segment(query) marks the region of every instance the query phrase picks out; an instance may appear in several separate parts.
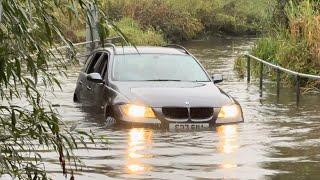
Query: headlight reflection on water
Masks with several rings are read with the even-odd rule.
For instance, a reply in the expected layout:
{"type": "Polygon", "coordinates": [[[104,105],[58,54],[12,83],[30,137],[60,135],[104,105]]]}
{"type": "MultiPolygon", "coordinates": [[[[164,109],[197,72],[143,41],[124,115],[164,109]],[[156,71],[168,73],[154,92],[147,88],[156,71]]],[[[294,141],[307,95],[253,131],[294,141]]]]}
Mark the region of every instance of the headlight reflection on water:
{"type": "Polygon", "coordinates": [[[141,164],[131,164],[127,166],[129,167],[128,168],[129,172],[134,174],[135,173],[141,173],[145,171],[145,167],[140,165],[141,164]]]}
{"type": "Polygon", "coordinates": [[[127,158],[127,168],[128,172],[134,174],[143,173],[151,169],[151,167],[146,165],[142,161],[143,159],[151,157],[151,155],[147,153],[147,151],[151,146],[153,142],[152,139],[153,134],[152,130],[147,130],[142,128],[138,129],[135,128],[130,130],[129,135],[128,141],[127,158]]]}
{"type": "MultiPolygon", "coordinates": [[[[152,158],[152,154],[148,151],[153,147],[153,132],[151,129],[137,128],[129,130],[128,137],[127,157],[126,168],[128,173],[133,174],[141,174],[151,170],[153,166],[145,163],[148,158],[152,158]]],[[[223,125],[225,126],[220,126],[216,128],[217,133],[219,138],[218,152],[222,154],[224,158],[219,166],[223,169],[230,169],[238,167],[238,164],[236,163],[237,157],[237,152],[239,148],[238,141],[238,125],[223,125]]]]}
{"type": "Polygon", "coordinates": [[[219,138],[219,150],[221,153],[228,154],[235,152],[239,147],[238,146],[238,126],[236,125],[223,125],[225,126],[221,126],[217,127],[217,131],[219,138]]]}
{"type": "Polygon", "coordinates": [[[237,167],[238,165],[235,163],[237,158],[237,150],[239,149],[238,140],[238,125],[223,125],[225,126],[220,126],[216,128],[219,138],[219,142],[218,151],[223,154],[225,154],[224,159],[221,165],[221,168],[225,169],[229,169],[237,167]]]}

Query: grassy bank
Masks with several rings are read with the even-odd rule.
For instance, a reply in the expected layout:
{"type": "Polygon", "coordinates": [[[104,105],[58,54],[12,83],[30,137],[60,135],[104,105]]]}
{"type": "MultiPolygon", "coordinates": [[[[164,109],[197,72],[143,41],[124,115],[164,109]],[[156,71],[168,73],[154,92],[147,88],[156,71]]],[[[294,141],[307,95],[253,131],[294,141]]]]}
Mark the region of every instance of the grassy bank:
{"type": "Polygon", "coordinates": [[[110,0],[103,3],[107,13],[112,20],[117,21],[127,17],[133,18],[135,20],[140,24],[142,29],[149,29],[150,27],[157,31],[162,33],[165,39],[174,42],[194,39],[204,34],[214,34],[219,33],[236,35],[249,34],[260,34],[263,30],[263,25],[268,16],[268,12],[272,5],[271,1],[265,0],[253,0],[249,1],[241,0],[236,1],[232,0],[158,0],[110,0]]]}
{"type": "MultiPolygon", "coordinates": [[[[298,3],[291,2],[287,3],[284,9],[286,17],[286,23],[279,25],[281,23],[270,25],[271,28],[269,32],[260,39],[259,39],[251,53],[256,56],[289,69],[303,73],[318,75],[320,74],[320,20],[319,3],[307,0],[303,0],[298,3]]],[[[313,87],[319,87],[320,82],[304,80],[305,85],[313,87]]],[[[294,82],[292,77],[283,74],[283,78],[290,84],[294,82]]],[[[239,69],[242,70],[245,65],[243,60],[242,62],[238,61],[235,66],[239,69]]],[[[258,66],[254,64],[254,72],[257,72],[258,66]]],[[[272,71],[269,75],[273,75],[272,71]]]]}
{"type": "MultiPolygon", "coordinates": [[[[160,32],[156,31],[151,27],[147,29],[142,29],[140,24],[136,21],[131,18],[124,18],[117,22],[116,21],[116,26],[124,33],[130,42],[131,43],[135,45],[162,45],[166,44],[165,40],[160,32]]],[[[110,36],[112,37],[117,36],[117,33],[113,30],[110,31],[110,36]]]]}
{"type": "MultiPolygon", "coordinates": [[[[157,31],[151,26],[147,28],[141,26],[139,22],[129,17],[125,17],[117,21],[114,21],[114,23],[125,35],[132,44],[139,45],[161,45],[167,43],[163,35],[160,31],[157,31]]],[[[73,16],[75,15],[70,16],[61,14],[56,14],[62,26],[61,28],[63,33],[74,43],[78,42],[82,42],[86,40],[86,20],[85,22],[86,17],[83,15],[79,15],[79,17],[73,16]]],[[[109,28],[109,31],[107,32],[107,36],[112,37],[119,36],[113,28],[109,28]]]]}
{"type": "MultiPolygon", "coordinates": [[[[259,34],[264,31],[263,27],[270,11],[274,5],[273,0],[253,0],[249,1],[245,0],[110,0],[104,1],[100,0],[100,4],[110,19],[120,26],[124,32],[129,34],[129,37],[139,44],[161,44],[166,41],[173,42],[180,42],[198,38],[205,35],[220,34],[236,35],[253,34],[259,34]],[[138,36],[142,36],[139,40],[138,36]],[[162,40],[159,39],[162,35],[162,40]]],[[[72,41],[77,42],[85,40],[85,17],[76,17],[81,20],[75,24],[73,20],[65,14],[61,14],[59,19],[64,25],[63,29],[66,34],[72,41]]]]}

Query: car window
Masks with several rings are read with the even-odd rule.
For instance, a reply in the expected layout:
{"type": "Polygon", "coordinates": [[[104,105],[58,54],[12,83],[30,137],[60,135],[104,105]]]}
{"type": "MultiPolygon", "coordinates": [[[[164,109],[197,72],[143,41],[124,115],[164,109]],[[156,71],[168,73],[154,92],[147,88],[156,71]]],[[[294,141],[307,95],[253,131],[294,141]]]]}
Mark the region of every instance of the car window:
{"type": "Polygon", "coordinates": [[[106,80],[106,77],[108,73],[107,74],[108,66],[109,58],[109,54],[105,53],[107,54],[104,54],[104,64],[101,76],[105,78],[106,80]]]}
{"type": "Polygon", "coordinates": [[[113,69],[113,79],[119,81],[159,81],[163,80],[186,81],[203,81],[208,82],[210,80],[205,72],[196,60],[192,56],[180,55],[156,54],[141,54],[139,55],[133,54],[129,55],[119,55],[115,56],[114,64],[113,69]]]}
{"type": "Polygon", "coordinates": [[[87,68],[88,69],[91,62],[92,57],[93,59],[94,54],[90,54],[92,55],[89,55],[85,62],[85,64],[83,68],[82,69],[83,72],[87,72],[87,68]]]}
{"type": "Polygon", "coordinates": [[[94,68],[93,72],[98,73],[102,76],[100,77],[104,77],[106,72],[106,70],[108,59],[108,54],[104,53],[105,54],[101,55],[94,67],[93,70],[94,68]]]}
{"type": "Polygon", "coordinates": [[[102,53],[100,52],[96,52],[98,53],[95,53],[89,61],[89,64],[86,70],[87,74],[93,73],[94,72],[94,68],[102,53]]]}
{"type": "Polygon", "coordinates": [[[103,67],[104,63],[103,60],[103,56],[104,55],[100,56],[98,60],[94,66],[93,68],[93,72],[96,73],[97,73],[101,74],[103,67]]]}

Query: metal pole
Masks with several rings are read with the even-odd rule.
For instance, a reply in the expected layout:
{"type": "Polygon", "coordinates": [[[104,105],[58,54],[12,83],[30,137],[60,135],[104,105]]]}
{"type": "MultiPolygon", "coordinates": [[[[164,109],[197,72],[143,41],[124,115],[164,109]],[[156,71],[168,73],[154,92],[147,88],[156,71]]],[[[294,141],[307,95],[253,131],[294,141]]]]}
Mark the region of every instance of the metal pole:
{"type": "Polygon", "coordinates": [[[260,97],[262,97],[263,91],[263,64],[261,61],[260,66],[260,97]]]}
{"type": "Polygon", "coordinates": [[[296,75],[296,100],[297,106],[299,106],[300,100],[300,76],[298,75],[296,75]]]}
{"type": "Polygon", "coordinates": [[[0,0],[0,24],[2,20],[3,7],[2,6],[2,0],[0,0]]]}
{"type": "Polygon", "coordinates": [[[276,71],[277,77],[276,75],[277,87],[277,99],[279,99],[280,95],[280,73],[281,73],[280,69],[277,69],[276,71]]]}
{"type": "Polygon", "coordinates": [[[251,74],[250,76],[251,71],[250,62],[250,58],[251,57],[247,56],[247,83],[250,83],[250,80],[251,76],[250,78],[251,74]]]}
{"type": "MultiPolygon", "coordinates": [[[[99,37],[97,29],[98,17],[98,13],[97,8],[94,3],[92,3],[89,5],[89,9],[87,11],[87,17],[86,34],[86,41],[92,41],[97,40],[99,37]]],[[[93,42],[92,43],[87,45],[87,49],[90,53],[95,47],[95,43],[93,42]]]]}
{"type": "Polygon", "coordinates": [[[71,48],[68,47],[66,50],[66,53],[65,58],[69,60],[71,60],[73,56],[73,52],[72,52],[71,48]]]}

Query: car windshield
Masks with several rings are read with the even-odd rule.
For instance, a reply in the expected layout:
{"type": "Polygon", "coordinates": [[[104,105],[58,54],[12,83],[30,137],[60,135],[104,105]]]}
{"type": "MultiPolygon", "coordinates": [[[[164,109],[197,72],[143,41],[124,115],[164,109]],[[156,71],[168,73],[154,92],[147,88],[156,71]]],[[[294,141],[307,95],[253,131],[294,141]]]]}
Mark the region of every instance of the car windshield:
{"type": "Polygon", "coordinates": [[[117,81],[187,81],[206,82],[210,81],[208,77],[204,71],[197,62],[192,56],[180,55],[153,54],[135,54],[133,55],[116,55],[115,58],[113,68],[113,79],[117,81]]]}

